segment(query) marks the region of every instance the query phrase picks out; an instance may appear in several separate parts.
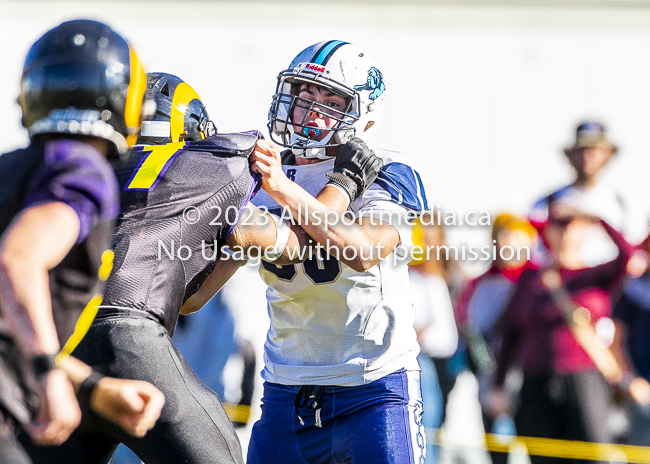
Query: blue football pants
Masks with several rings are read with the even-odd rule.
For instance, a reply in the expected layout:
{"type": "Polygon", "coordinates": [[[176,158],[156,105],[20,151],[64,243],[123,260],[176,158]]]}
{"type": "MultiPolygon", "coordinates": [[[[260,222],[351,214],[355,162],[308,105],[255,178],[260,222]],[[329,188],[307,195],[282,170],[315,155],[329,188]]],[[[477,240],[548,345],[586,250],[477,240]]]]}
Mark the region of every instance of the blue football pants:
{"type": "Polygon", "coordinates": [[[261,418],[253,427],[248,453],[247,464],[424,464],[426,444],[424,427],[422,423],[422,404],[419,377],[419,372],[401,370],[366,385],[351,387],[329,386],[325,387],[319,415],[322,427],[316,426],[316,413],[314,409],[303,407],[295,408],[294,403],[300,387],[283,385],[265,382],[261,418]]]}

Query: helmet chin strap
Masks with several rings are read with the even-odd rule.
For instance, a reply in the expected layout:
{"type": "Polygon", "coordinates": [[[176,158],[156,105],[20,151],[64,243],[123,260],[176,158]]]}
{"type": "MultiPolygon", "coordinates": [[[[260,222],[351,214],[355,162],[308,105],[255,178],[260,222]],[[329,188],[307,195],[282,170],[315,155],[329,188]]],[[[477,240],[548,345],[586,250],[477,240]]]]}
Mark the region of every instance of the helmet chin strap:
{"type": "Polygon", "coordinates": [[[326,154],[326,145],[332,136],[331,132],[324,140],[320,141],[313,140],[299,135],[292,131],[291,137],[289,143],[292,153],[297,157],[305,159],[320,159],[325,160],[332,158],[326,154]]]}
{"type": "Polygon", "coordinates": [[[326,151],[325,147],[306,148],[302,148],[298,146],[292,146],[291,150],[295,157],[309,160],[318,159],[325,160],[333,158],[326,155],[326,151]]]}
{"type": "Polygon", "coordinates": [[[289,145],[293,154],[297,157],[305,159],[320,159],[325,160],[333,158],[326,154],[326,148],[331,145],[330,140],[337,144],[343,144],[353,137],[355,132],[354,130],[336,131],[331,131],[323,140],[317,141],[300,135],[290,128],[291,135],[289,145]]]}

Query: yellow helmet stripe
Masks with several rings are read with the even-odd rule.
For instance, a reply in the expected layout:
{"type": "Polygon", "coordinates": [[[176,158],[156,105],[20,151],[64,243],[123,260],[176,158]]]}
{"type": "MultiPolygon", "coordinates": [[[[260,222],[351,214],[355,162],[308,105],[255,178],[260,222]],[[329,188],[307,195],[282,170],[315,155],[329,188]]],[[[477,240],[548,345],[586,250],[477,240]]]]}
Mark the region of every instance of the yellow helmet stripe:
{"type": "Polygon", "coordinates": [[[130,54],[130,80],[126,100],[124,118],[129,134],[127,138],[127,144],[130,146],[136,143],[137,137],[137,131],[140,129],[142,104],[147,82],[146,75],[143,67],[134,50],[129,46],[130,54]]]}
{"type": "Polygon", "coordinates": [[[175,90],[172,103],[171,120],[171,142],[178,142],[182,133],[184,132],[184,123],[185,112],[189,103],[193,100],[196,99],[200,101],[199,95],[187,84],[183,82],[178,85],[175,90]]]}

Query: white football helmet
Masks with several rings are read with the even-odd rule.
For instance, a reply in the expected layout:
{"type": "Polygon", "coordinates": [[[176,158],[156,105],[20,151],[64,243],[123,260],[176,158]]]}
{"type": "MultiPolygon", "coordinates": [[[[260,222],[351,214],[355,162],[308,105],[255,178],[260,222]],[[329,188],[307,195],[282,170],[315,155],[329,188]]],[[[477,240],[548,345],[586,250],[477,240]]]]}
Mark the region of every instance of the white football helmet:
{"type": "Polygon", "coordinates": [[[326,159],[326,147],[342,145],[355,136],[366,141],[377,125],[381,117],[386,91],[382,75],[372,59],[365,54],[359,47],[346,42],[333,40],[318,43],[305,49],[294,58],[289,68],[279,74],[276,90],[269,113],[269,132],[273,141],[292,150],[295,155],[310,159],[317,158],[326,159]],[[348,103],[345,112],[329,108],[326,113],[338,122],[333,128],[318,130],[328,132],[322,140],[312,140],[310,136],[314,133],[313,127],[304,126],[304,121],[292,121],[294,107],[310,108],[314,105],[313,101],[298,97],[298,89],[302,83],[315,84],[345,98],[348,103]]]}

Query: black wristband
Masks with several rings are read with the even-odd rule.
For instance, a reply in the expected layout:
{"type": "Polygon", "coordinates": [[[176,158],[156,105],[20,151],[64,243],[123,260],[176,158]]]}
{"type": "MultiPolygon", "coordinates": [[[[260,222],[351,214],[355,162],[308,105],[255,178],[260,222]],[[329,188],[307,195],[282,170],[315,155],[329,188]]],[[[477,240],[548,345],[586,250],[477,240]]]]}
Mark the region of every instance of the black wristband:
{"type": "Polygon", "coordinates": [[[39,355],[35,356],[32,360],[32,367],[34,374],[37,378],[53,370],[58,368],[56,361],[56,354],[49,354],[47,355],[39,355]]]}
{"type": "Polygon", "coordinates": [[[357,183],[353,180],[342,173],[330,173],[325,175],[329,180],[328,184],[334,184],[338,186],[344,190],[348,195],[351,202],[357,197],[358,187],[357,183]]]}
{"type": "Polygon", "coordinates": [[[95,389],[98,383],[104,376],[100,373],[93,370],[91,374],[82,382],[78,389],[77,393],[77,397],[80,404],[83,404],[90,408],[90,400],[91,396],[95,389]]]}

